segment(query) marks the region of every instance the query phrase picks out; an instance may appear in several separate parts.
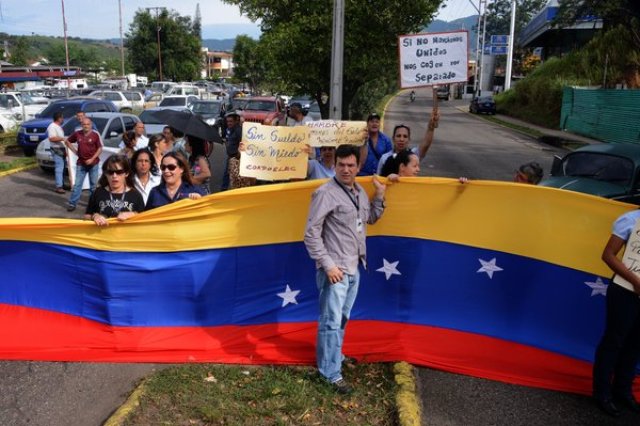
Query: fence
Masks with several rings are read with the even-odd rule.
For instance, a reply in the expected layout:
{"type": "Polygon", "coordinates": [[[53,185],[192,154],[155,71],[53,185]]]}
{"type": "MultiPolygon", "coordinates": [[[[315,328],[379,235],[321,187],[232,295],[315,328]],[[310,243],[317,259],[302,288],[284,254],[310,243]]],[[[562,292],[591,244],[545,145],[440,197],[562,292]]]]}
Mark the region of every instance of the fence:
{"type": "Polygon", "coordinates": [[[560,127],[565,130],[603,141],[616,143],[623,142],[640,144],[640,90],[625,90],[587,89],[564,87],[560,127]]]}

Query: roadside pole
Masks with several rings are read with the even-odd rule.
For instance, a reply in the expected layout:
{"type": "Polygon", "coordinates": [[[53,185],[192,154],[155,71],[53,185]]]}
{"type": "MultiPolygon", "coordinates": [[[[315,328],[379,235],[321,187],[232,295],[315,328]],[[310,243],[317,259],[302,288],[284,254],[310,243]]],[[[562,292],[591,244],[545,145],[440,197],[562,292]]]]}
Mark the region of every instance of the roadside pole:
{"type": "Polygon", "coordinates": [[[344,30],[344,0],[334,0],[333,23],[332,52],[331,75],[331,81],[329,118],[335,120],[342,120],[342,101],[343,79],[343,52],[344,30]]]}

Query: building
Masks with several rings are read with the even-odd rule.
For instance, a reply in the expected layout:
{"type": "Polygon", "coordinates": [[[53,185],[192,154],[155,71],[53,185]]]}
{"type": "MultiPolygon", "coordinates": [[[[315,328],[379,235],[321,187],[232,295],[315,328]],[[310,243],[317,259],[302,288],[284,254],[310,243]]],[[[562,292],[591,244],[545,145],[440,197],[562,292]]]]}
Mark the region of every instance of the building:
{"type": "Polygon", "coordinates": [[[211,78],[215,76],[222,77],[228,77],[233,75],[233,54],[229,52],[219,51],[210,51],[206,48],[202,48],[206,59],[202,77],[205,78],[211,78]]]}

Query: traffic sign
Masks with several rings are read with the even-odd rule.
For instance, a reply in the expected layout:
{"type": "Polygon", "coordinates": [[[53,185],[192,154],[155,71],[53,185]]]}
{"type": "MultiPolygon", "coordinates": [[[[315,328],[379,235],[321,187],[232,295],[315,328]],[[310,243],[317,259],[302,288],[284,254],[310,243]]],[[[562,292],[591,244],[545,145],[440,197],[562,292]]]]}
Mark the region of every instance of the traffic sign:
{"type": "Polygon", "coordinates": [[[508,52],[508,46],[491,46],[491,55],[506,55],[508,52]]]}
{"type": "Polygon", "coordinates": [[[491,44],[495,46],[502,45],[508,45],[509,43],[509,36],[507,35],[491,35],[491,44]]]}

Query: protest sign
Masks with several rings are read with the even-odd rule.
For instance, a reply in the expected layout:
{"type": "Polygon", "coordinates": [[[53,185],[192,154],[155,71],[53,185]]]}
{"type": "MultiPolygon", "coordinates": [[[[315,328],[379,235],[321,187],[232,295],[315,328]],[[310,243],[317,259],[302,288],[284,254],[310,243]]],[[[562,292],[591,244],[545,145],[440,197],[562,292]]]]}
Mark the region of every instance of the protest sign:
{"type": "Polygon", "coordinates": [[[251,177],[263,180],[286,180],[296,178],[306,179],[308,160],[306,149],[309,139],[309,129],[305,126],[290,127],[280,126],[267,126],[256,123],[243,123],[242,138],[243,148],[240,159],[240,176],[245,177],[251,177]]]}
{"type": "Polygon", "coordinates": [[[306,123],[310,130],[309,145],[313,147],[331,146],[336,147],[343,144],[350,144],[359,146],[364,144],[367,137],[367,126],[365,121],[348,121],[326,120],[321,120],[306,123]]]}
{"type": "Polygon", "coordinates": [[[400,62],[400,79],[402,88],[409,88],[461,82],[467,82],[468,46],[468,34],[466,30],[446,33],[428,33],[400,36],[398,41],[400,62]]]}
{"type": "MultiPolygon", "coordinates": [[[[637,275],[640,275],[640,222],[637,222],[629,236],[622,259],[624,266],[630,271],[637,275]]],[[[635,291],[633,284],[628,281],[624,278],[617,274],[614,275],[613,282],[631,291],[635,291]]]]}

